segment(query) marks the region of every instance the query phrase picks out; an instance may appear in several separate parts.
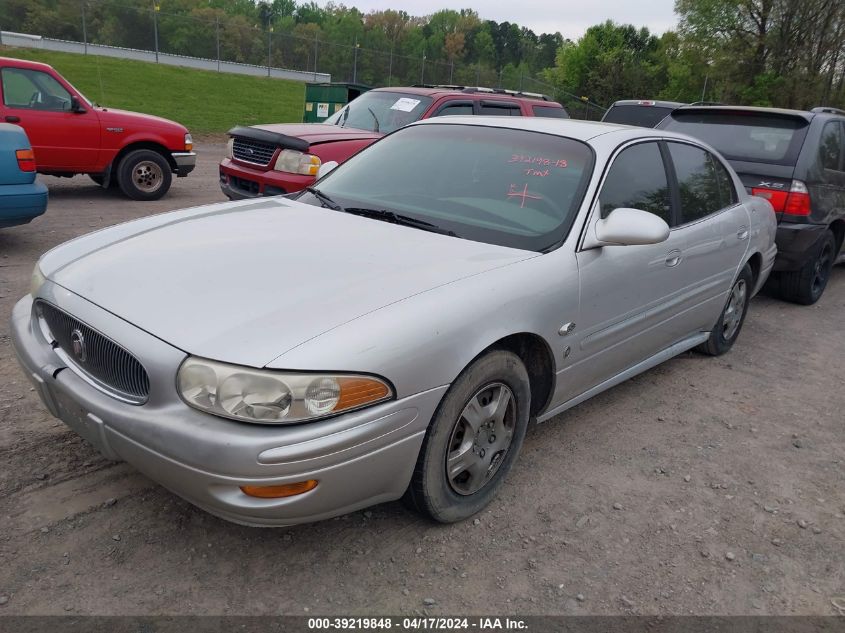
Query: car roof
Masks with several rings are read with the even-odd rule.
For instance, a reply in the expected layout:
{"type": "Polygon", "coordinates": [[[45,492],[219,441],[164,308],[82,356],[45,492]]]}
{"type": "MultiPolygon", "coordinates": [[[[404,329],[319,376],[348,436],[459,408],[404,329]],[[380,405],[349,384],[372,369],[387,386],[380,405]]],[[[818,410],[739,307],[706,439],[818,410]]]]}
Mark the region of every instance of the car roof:
{"type": "Polygon", "coordinates": [[[704,147],[710,147],[700,140],[687,135],[664,130],[610,123],[578,120],[537,117],[469,116],[471,115],[436,117],[416,122],[408,126],[447,124],[459,124],[512,129],[543,133],[570,138],[584,142],[588,142],[598,137],[613,134],[619,137],[619,142],[640,138],[670,138],[693,142],[704,147]]]}
{"type": "Polygon", "coordinates": [[[47,71],[52,70],[52,66],[44,63],[22,59],[0,56],[0,65],[8,65],[11,63],[12,65],[32,69],[47,71]]]}
{"type": "Polygon", "coordinates": [[[797,116],[809,121],[817,114],[810,112],[801,110],[778,108],[774,108],[755,106],[734,106],[724,105],[702,106],[690,105],[680,107],[675,111],[680,113],[687,112],[744,112],[766,114],[772,114],[786,116],[797,116]]]}
{"type": "Polygon", "coordinates": [[[619,100],[613,103],[610,107],[621,106],[648,106],[671,107],[676,108],[685,105],[685,104],[681,102],[654,100],[640,100],[630,99],[628,100],[619,100]]]}
{"type": "Polygon", "coordinates": [[[372,90],[376,92],[399,92],[434,97],[446,94],[460,95],[469,98],[476,96],[493,99],[525,100],[537,104],[547,105],[551,107],[563,107],[561,104],[546,96],[535,93],[523,93],[516,91],[509,92],[486,88],[440,85],[442,86],[417,85],[413,86],[405,86],[383,87],[372,90]]]}

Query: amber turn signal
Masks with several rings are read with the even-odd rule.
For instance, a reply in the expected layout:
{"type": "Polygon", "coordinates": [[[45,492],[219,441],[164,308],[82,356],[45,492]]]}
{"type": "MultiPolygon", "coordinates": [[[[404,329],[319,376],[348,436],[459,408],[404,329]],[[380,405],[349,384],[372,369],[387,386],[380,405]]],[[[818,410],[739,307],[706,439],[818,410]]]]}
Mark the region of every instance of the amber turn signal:
{"type": "Polygon", "coordinates": [[[299,495],[314,489],[318,486],[318,481],[313,479],[289,484],[264,486],[255,486],[249,485],[240,487],[241,491],[246,495],[259,498],[281,498],[299,495]]]}
{"type": "Polygon", "coordinates": [[[36,172],[36,166],[34,152],[30,149],[25,150],[16,150],[16,157],[18,164],[20,170],[24,172],[36,172]]]}

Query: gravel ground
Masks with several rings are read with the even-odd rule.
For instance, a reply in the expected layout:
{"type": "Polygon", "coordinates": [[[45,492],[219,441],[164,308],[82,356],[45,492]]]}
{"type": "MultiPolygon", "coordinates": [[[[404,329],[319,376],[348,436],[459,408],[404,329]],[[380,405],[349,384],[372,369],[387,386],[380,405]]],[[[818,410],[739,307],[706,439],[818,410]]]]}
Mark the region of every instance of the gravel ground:
{"type": "Polygon", "coordinates": [[[27,291],[31,269],[40,253],[76,235],[148,214],[220,200],[216,168],[223,144],[207,143],[199,145],[200,164],[192,176],[176,181],[169,195],[155,203],[135,203],[94,186],[85,176],[67,180],[47,178],[51,197],[47,214],[29,225],[0,231],[0,561],[0,614],[364,614],[368,613],[669,614],[838,614],[845,603],[845,393],[843,389],[845,269],[838,268],[823,299],[814,307],[799,307],[763,297],[754,301],[741,337],[731,354],[715,359],[687,353],[601,395],[529,433],[522,454],[498,500],[475,520],[451,526],[432,525],[394,502],[322,523],[286,529],[253,529],[230,524],[199,511],[122,464],[108,462],[45,411],[14,360],[7,330],[13,303],[27,291]]]}

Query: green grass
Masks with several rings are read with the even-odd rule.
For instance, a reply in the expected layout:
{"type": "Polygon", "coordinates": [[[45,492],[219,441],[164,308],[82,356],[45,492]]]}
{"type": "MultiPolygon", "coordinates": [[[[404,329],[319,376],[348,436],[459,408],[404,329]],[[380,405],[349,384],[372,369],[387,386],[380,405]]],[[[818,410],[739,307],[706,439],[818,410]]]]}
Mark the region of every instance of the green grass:
{"type": "Polygon", "coordinates": [[[302,121],[304,105],[304,83],[277,79],[254,77],[190,69],[131,60],[29,49],[0,47],[0,55],[42,62],[50,64],[88,98],[101,105],[157,115],[180,122],[193,133],[208,134],[223,133],[235,125],[302,121]]]}

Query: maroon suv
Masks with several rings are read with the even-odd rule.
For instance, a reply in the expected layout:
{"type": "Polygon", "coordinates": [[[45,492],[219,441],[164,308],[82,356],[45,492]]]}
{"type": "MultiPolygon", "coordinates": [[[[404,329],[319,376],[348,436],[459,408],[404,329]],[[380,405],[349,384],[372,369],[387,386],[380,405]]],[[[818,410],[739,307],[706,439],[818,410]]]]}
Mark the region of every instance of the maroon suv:
{"type": "Polygon", "coordinates": [[[382,136],[417,120],[438,116],[457,115],[536,116],[568,119],[567,111],[558,103],[543,95],[494,89],[451,86],[427,86],[400,88],[380,88],[365,93],[335,113],[323,123],[305,124],[275,124],[232,128],[226,156],[220,165],[220,185],[224,193],[231,199],[291,193],[312,185],[321,164],[330,161],[341,163],[382,136]]]}

